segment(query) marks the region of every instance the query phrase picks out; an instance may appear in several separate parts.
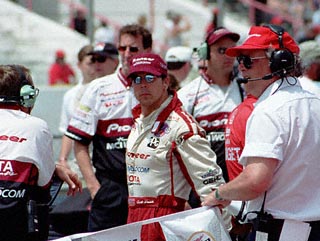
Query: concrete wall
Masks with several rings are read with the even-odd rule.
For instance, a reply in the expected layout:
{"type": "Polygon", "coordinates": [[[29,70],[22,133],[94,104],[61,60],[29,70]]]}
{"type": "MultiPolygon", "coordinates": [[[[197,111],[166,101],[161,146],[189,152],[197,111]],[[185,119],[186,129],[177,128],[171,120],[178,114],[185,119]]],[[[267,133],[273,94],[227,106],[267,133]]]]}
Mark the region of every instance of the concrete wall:
{"type": "Polygon", "coordinates": [[[32,111],[32,115],[40,118],[46,121],[53,135],[54,139],[53,144],[54,156],[55,160],[58,160],[58,156],[60,151],[61,138],[63,134],[59,130],[60,115],[61,111],[63,95],[70,87],[63,86],[59,87],[53,87],[43,86],[39,88],[40,90],[39,95],[37,99],[34,107],[32,111]]]}
{"type": "Polygon", "coordinates": [[[5,0],[1,0],[0,17],[0,64],[20,64],[24,65],[30,69],[32,73],[34,81],[37,86],[47,85],[48,79],[48,68],[53,61],[56,49],[63,49],[66,53],[66,59],[73,67],[77,72],[78,76],[81,76],[76,66],[77,60],[77,54],[80,48],[90,41],[82,35],[72,30],[68,27],[62,25],[37,14],[33,13],[13,2],[5,0]]]}

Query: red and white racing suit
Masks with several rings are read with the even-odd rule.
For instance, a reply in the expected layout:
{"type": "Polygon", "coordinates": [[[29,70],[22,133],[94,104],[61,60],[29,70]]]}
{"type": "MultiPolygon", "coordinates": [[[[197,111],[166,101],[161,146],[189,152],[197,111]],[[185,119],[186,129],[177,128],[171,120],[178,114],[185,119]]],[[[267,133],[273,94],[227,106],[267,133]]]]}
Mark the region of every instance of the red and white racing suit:
{"type": "MultiPolygon", "coordinates": [[[[141,118],[139,108],[134,109],[135,124],[128,138],[126,156],[128,189],[129,193],[129,208],[128,223],[134,222],[178,212],[184,210],[185,203],[189,196],[190,190],[194,189],[198,196],[202,199],[206,195],[210,193],[212,189],[224,183],[221,169],[216,163],[216,155],[211,149],[209,143],[205,138],[203,129],[199,126],[191,116],[181,108],[182,104],[174,93],[174,97],[170,96],[159,108],[145,118],[141,118]]],[[[165,240],[158,223],[142,226],[142,240],[165,240]]]]}
{"type": "Polygon", "coordinates": [[[182,88],[178,92],[178,96],[182,103],[186,111],[192,115],[206,132],[206,136],[210,143],[212,150],[216,153],[218,165],[222,168],[224,178],[227,182],[228,180],[227,170],[225,160],[225,128],[230,112],[238,105],[242,102],[243,96],[243,91],[237,82],[234,79],[225,90],[221,87],[213,83],[206,74],[203,74],[182,88]]]}
{"type": "Polygon", "coordinates": [[[6,106],[0,105],[0,112],[1,119],[0,132],[0,240],[12,241],[21,240],[26,240],[27,232],[27,200],[32,199],[40,203],[47,203],[50,199],[49,190],[52,178],[55,168],[53,157],[52,142],[52,135],[48,128],[47,123],[40,119],[25,113],[13,106],[6,106]]]}
{"type": "Polygon", "coordinates": [[[127,190],[126,175],[125,154],[127,138],[130,132],[133,122],[132,113],[132,109],[137,103],[129,83],[119,70],[119,72],[92,81],[87,88],[69,124],[66,134],[69,137],[85,145],[89,145],[92,140],[93,146],[92,163],[96,170],[95,176],[101,185],[92,203],[89,219],[89,231],[95,231],[113,227],[125,224],[127,219],[127,190]]]}

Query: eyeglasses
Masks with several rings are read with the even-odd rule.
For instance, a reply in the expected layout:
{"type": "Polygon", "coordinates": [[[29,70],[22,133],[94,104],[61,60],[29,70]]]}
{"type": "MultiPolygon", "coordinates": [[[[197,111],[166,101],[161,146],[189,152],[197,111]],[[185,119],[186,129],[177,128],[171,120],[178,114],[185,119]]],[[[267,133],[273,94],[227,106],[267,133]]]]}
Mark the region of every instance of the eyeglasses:
{"type": "Polygon", "coordinates": [[[91,58],[91,62],[93,63],[97,62],[100,63],[104,63],[106,61],[107,57],[105,56],[95,56],[91,58]]]}
{"type": "Polygon", "coordinates": [[[148,74],[144,76],[132,76],[131,78],[133,83],[136,84],[141,84],[143,78],[147,83],[152,83],[158,76],[153,75],[149,74],[148,74]]]}
{"type": "Polygon", "coordinates": [[[119,46],[118,49],[118,51],[122,51],[120,52],[126,51],[127,48],[129,48],[129,51],[133,53],[135,53],[139,51],[139,48],[138,47],[130,46],[119,46]]]}
{"type": "Polygon", "coordinates": [[[243,64],[246,69],[250,69],[252,67],[253,61],[254,60],[262,59],[267,58],[266,56],[256,57],[251,57],[247,55],[241,55],[237,57],[237,60],[239,64],[243,63],[243,64]]]}
{"type": "Polygon", "coordinates": [[[167,62],[167,66],[168,70],[177,70],[182,68],[186,63],[187,62],[167,62]]]}
{"type": "Polygon", "coordinates": [[[219,47],[217,50],[219,54],[224,55],[227,49],[226,47],[219,47]]]}

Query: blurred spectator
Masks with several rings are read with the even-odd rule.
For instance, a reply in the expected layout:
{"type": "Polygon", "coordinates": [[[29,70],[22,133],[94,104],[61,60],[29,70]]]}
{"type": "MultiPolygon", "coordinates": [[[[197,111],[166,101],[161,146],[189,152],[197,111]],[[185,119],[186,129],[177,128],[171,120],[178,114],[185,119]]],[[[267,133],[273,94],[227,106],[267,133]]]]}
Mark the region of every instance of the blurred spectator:
{"type": "Polygon", "coordinates": [[[85,12],[81,10],[77,10],[73,19],[72,26],[76,31],[84,35],[88,34],[87,33],[87,22],[85,14],[85,12]]]}
{"type": "Polygon", "coordinates": [[[306,26],[305,26],[302,31],[304,31],[299,33],[299,34],[296,38],[297,42],[300,43],[311,40],[315,40],[318,34],[319,34],[320,28],[319,28],[320,26],[310,24],[306,26]]]}
{"type": "Polygon", "coordinates": [[[100,22],[100,26],[96,29],[94,35],[94,39],[95,43],[97,43],[101,42],[105,43],[109,42],[110,43],[114,43],[115,41],[115,34],[113,29],[108,25],[107,21],[101,20],[100,22]]]}
{"type": "Polygon", "coordinates": [[[173,11],[169,10],[166,14],[167,19],[164,26],[166,35],[165,36],[165,42],[168,47],[170,47],[184,45],[183,39],[182,37],[182,33],[188,32],[191,28],[191,24],[188,18],[187,17],[173,11]]]}
{"type": "Polygon", "coordinates": [[[63,50],[59,49],[55,52],[55,62],[50,65],[49,70],[49,85],[65,84],[69,84],[74,83],[75,77],[75,73],[71,66],[65,62],[65,53],[63,50]]]}
{"type": "Polygon", "coordinates": [[[318,42],[313,40],[309,41],[305,41],[299,45],[300,49],[300,53],[301,61],[303,69],[303,75],[300,79],[301,86],[306,90],[307,90],[315,94],[319,97],[320,97],[320,46],[318,42]]]}
{"type": "Polygon", "coordinates": [[[211,20],[206,27],[205,32],[207,34],[211,32],[216,28],[218,27],[218,21],[219,9],[217,8],[213,8],[212,11],[212,16],[211,20]]]}
{"type": "MultiPolygon", "coordinates": [[[[66,92],[63,98],[59,129],[62,133],[66,132],[69,122],[72,116],[74,111],[78,105],[88,85],[92,80],[111,74],[115,71],[117,66],[119,62],[118,57],[118,53],[117,49],[113,44],[107,43],[99,43],[94,48],[90,45],[87,45],[81,48],[78,54],[78,63],[77,65],[80,70],[82,75],[82,79],[79,84],[75,86],[66,92]]],[[[63,136],[62,139],[61,148],[58,162],[64,166],[69,167],[68,160],[72,147],[72,140],[66,136],[63,136]]],[[[76,165],[72,169],[76,170],[79,169],[76,165]]],[[[80,169],[77,175],[81,176],[80,169]]]]}
{"type": "MultiPolygon", "coordinates": [[[[259,9],[255,9],[255,25],[262,25],[260,24],[266,23],[266,19],[267,15],[266,17],[267,14],[263,11],[259,9]]],[[[257,0],[255,1],[266,5],[267,4],[267,0],[257,0]]]]}
{"type": "Polygon", "coordinates": [[[153,31],[154,23],[154,19],[150,18],[148,22],[148,20],[147,15],[143,13],[141,14],[137,17],[137,24],[147,29],[152,33],[153,31]]]}
{"type": "Polygon", "coordinates": [[[147,18],[145,14],[140,14],[137,19],[137,24],[141,25],[142,27],[147,28],[147,18]]]}
{"type": "Polygon", "coordinates": [[[165,60],[167,64],[168,68],[168,72],[174,76],[177,80],[179,89],[181,87],[182,87],[188,83],[192,80],[191,78],[187,78],[189,74],[192,69],[192,62],[191,64],[193,51],[191,48],[183,46],[175,46],[177,47],[173,47],[168,50],[165,56],[165,60]]]}
{"type": "Polygon", "coordinates": [[[93,50],[88,54],[92,56],[91,59],[92,63],[94,63],[96,78],[102,77],[111,74],[115,72],[119,64],[119,54],[117,49],[115,45],[111,43],[103,43],[101,42],[96,44],[93,50]]]}

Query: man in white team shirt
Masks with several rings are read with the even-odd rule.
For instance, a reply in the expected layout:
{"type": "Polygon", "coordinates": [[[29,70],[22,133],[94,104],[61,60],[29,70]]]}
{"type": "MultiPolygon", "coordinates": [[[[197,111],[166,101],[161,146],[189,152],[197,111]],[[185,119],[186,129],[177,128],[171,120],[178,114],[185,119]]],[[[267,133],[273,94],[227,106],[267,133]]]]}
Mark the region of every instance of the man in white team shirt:
{"type": "Polygon", "coordinates": [[[316,183],[320,181],[319,151],[320,141],[319,131],[320,127],[320,98],[302,88],[297,77],[301,74],[299,64],[299,48],[292,37],[280,26],[268,25],[251,27],[248,38],[242,45],[227,50],[226,54],[237,58],[240,70],[244,78],[242,82],[246,84],[246,89],[250,89],[250,93],[258,98],[253,111],[248,120],[247,124],[244,148],[239,161],[245,168],[236,178],[215,190],[205,198],[203,205],[225,205],[232,200],[240,200],[247,201],[247,220],[255,224],[250,240],[259,240],[278,241],[283,227],[287,227],[294,220],[295,224],[303,226],[307,224],[311,225],[311,231],[308,241],[320,241],[320,193],[317,189],[316,183]]]}
{"type": "MultiPolygon", "coordinates": [[[[86,45],[79,50],[78,57],[78,63],[77,65],[81,72],[82,78],[77,85],[72,88],[65,93],[63,100],[60,121],[59,129],[63,134],[67,129],[68,125],[73,113],[80,101],[80,100],[89,84],[92,80],[111,74],[115,71],[119,63],[118,52],[115,45],[108,43],[97,43],[94,48],[90,45],[86,45]]],[[[68,163],[68,159],[70,155],[72,149],[73,143],[72,139],[64,135],[61,141],[61,146],[58,163],[59,163],[67,167],[71,166],[71,170],[77,170],[78,175],[82,176],[76,163],[68,163]]]]}
{"type": "Polygon", "coordinates": [[[30,230],[31,224],[27,217],[27,200],[33,200],[37,204],[46,204],[51,200],[50,193],[51,182],[55,173],[69,184],[69,189],[68,194],[73,194],[77,191],[81,191],[81,185],[75,173],[59,165],[55,166],[53,159],[52,136],[46,122],[36,117],[30,115],[36,100],[39,90],[34,85],[29,70],[20,65],[0,65],[0,113],[1,117],[0,134],[0,214],[0,224],[1,229],[0,236],[0,240],[13,241],[19,240],[24,241],[34,240],[37,241],[47,240],[48,234],[48,228],[47,223],[44,218],[48,213],[39,211],[37,223],[39,232],[35,230],[30,230]]]}

